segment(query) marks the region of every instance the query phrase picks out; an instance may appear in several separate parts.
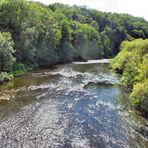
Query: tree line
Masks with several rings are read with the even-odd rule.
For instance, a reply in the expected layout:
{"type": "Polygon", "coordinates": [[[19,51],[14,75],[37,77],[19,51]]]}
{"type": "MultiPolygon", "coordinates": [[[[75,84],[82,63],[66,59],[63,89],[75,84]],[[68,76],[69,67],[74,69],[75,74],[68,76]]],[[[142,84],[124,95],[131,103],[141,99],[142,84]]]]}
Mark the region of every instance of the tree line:
{"type": "Polygon", "coordinates": [[[14,76],[19,75],[27,71],[37,67],[48,67],[55,64],[64,63],[75,61],[85,61],[90,59],[107,58],[113,57],[115,55],[119,52],[119,46],[123,40],[127,40],[131,41],[136,38],[148,38],[148,22],[142,18],[130,16],[131,15],[126,14],[108,13],[86,8],[85,7],[71,6],[56,3],[51,5],[47,6],[41,3],[28,1],[24,0],[1,0],[0,3],[0,81],[10,79],[14,76]]]}

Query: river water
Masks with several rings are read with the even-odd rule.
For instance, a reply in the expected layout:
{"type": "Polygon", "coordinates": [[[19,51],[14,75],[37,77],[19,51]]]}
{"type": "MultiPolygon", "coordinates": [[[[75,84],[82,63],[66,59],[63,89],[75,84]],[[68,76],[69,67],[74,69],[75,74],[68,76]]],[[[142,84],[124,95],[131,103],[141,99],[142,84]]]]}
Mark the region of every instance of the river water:
{"type": "Polygon", "coordinates": [[[1,97],[4,96],[10,101],[0,101],[0,148],[47,148],[49,147],[54,148],[97,148],[148,148],[148,136],[146,130],[148,125],[148,121],[134,112],[129,100],[129,95],[125,88],[119,84],[120,76],[117,75],[109,69],[109,65],[106,60],[97,61],[92,61],[79,63],[79,62],[63,65],[59,65],[49,70],[37,70],[26,74],[0,86],[1,97]]]}

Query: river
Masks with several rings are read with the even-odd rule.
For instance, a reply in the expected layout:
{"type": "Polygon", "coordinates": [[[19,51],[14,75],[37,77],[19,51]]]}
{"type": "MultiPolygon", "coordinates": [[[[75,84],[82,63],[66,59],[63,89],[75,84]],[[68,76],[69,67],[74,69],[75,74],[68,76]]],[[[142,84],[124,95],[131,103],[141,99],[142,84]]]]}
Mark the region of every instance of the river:
{"type": "Polygon", "coordinates": [[[125,88],[120,85],[120,76],[110,70],[107,60],[96,60],[98,61],[78,62],[62,65],[58,65],[51,69],[41,70],[37,70],[30,72],[23,76],[15,78],[15,79],[0,86],[1,97],[4,96],[9,100],[0,100],[0,148],[47,148],[49,147],[54,148],[92,148],[148,148],[148,133],[142,130],[148,128],[148,120],[135,113],[129,99],[129,94],[125,88]]]}

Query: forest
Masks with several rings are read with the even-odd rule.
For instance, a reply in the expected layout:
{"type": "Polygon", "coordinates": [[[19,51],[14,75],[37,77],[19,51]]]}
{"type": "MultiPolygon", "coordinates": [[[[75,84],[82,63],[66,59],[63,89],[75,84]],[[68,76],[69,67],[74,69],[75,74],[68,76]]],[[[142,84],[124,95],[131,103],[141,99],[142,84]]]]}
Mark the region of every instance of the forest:
{"type": "Polygon", "coordinates": [[[112,68],[123,74],[123,80],[126,85],[133,87],[133,92],[130,94],[135,106],[145,112],[148,108],[148,84],[148,57],[148,39],[148,23],[144,18],[136,17],[126,14],[111,13],[103,12],[93,9],[89,9],[85,7],[70,6],[57,3],[47,6],[41,3],[22,0],[1,0],[0,3],[0,82],[11,79],[15,76],[21,75],[35,68],[41,67],[46,68],[56,64],[68,63],[74,61],[86,61],[91,59],[112,58],[117,55],[112,61],[112,68]]]}

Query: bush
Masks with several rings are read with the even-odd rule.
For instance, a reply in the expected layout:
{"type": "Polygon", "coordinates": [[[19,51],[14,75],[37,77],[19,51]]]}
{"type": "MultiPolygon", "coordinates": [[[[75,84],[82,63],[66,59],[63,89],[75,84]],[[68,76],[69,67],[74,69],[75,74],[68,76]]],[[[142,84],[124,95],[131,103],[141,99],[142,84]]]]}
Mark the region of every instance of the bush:
{"type": "Polygon", "coordinates": [[[12,72],[14,76],[19,76],[25,74],[27,71],[24,64],[20,63],[15,63],[12,68],[12,72]]]}
{"type": "Polygon", "coordinates": [[[148,79],[147,79],[142,83],[136,83],[138,84],[134,85],[133,90],[130,96],[132,100],[133,103],[137,109],[146,114],[148,114],[148,79]]]}
{"type": "Polygon", "coordinates": [[[12,39],[11,34],[7,32],[0,32],[0,72],[8,71],[9,67],[10,69],[12,65],[15,61],[15,58],[13,57],[14,49],[13,50],[14,43],[12,39]]]}
{"type": "Polygon", "coordinates": [[[2,83],[2,82],[11,80],[13,77],[13,75],[11,74],[6,73],[8,72],[1,72],[0,75],[0,83],[2,83]]]}

